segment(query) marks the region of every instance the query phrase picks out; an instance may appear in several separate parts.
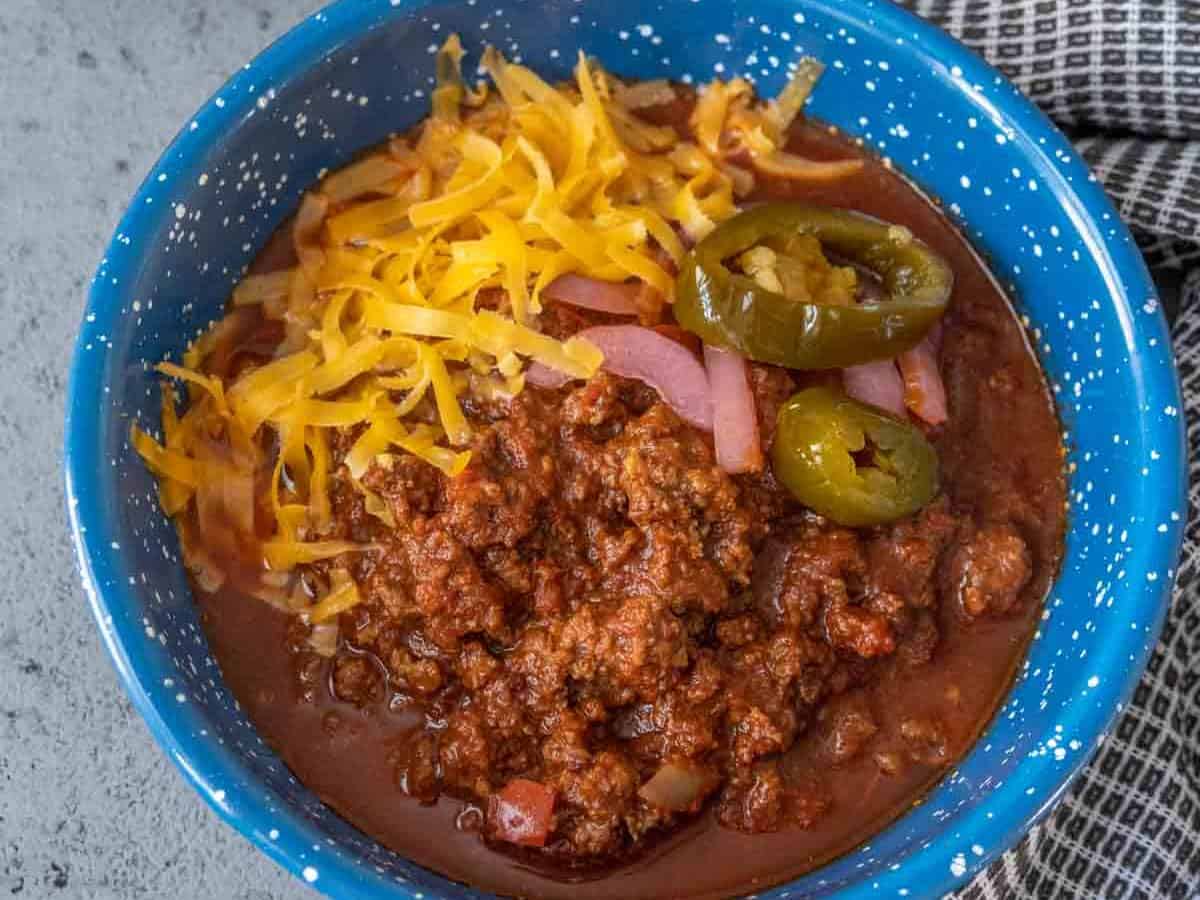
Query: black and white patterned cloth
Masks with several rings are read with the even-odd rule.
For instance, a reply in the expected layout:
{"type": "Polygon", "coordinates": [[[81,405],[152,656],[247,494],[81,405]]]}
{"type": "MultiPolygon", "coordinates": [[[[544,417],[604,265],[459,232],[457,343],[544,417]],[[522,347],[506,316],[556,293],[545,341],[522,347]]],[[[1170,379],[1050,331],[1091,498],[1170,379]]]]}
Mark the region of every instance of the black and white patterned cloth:
{"type": "Polygon", "coordinates": [[[956,895],[963,900],[1000,900],[1004,898],[1200,898],[1200,522],[1200,260],[1200,0],[907,0],[906,6],[948,30],[999,68],[1071,135],[1135,233],[1173,317],[1173,337],[1185,397],[1191,465],[1190,516],[1173,604],[1165,629],[1130,706],[1060,806],[1024,840],[956,895]]]}

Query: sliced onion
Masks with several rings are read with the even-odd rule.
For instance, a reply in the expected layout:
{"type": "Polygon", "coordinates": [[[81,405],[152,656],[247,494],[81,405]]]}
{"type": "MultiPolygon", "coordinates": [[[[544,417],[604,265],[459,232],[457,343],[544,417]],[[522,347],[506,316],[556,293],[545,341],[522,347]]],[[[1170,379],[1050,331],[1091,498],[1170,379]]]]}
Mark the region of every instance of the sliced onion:
{"type": "Polygon", "coordinates": [[[637,379],[655,388],[662,398],[680,417],[699,428],[711,431],[713,427],[713,413],[708,378],[703,366],[690,351],[675,341],[649,328],[633,325],[595,326],[584,330],[576,335],[595,344],[604,354],[603,368],[617,375],[637,379]]]}
{"type": "Polygon", "coordinates": [[[756,181],[754,173],[747,169],[729,162],[719,162],[718,166],[723,173],[731,179],[735,196],[739,198],[744,198],[754,191],[756,181]]]}
{"type": "Polygon", "coordinates": [[[610,282],[576,274],[570,273],[558,277],[541,291],[544,297],[590,310],[619,315],[637,315],[639,311],[638,297],[642,286],[637,283],[624,283],[610,282]]]}
{"type": "Polygon", "coordinates": [[[190,528],[180,528],[180,542],[183,559],[186,567],[191,572],[196,583],[204,592],[215,593],[226,581],[226,575],[212,559],[206,551],[202,542],[195,540],[190,528]]]}
{"type": "MultiPolygon", "coordinates": [[[[713,430],[712,407],[707,374],[691,350],[683,343],[653,328],[632,325],[595,326],[579,332],[577,336],[595,343],[605,355],[601,368],[621,376],[637,379],[655,388],[664,401],[683,419],[704,430],[713,430]]],[[[525,372],[526,382],[540,388],[556,389],[573,380],[570,376],[535,361],[525,372]]]]}
{"type": "Polygon", "coordinates": [[[824,65],[814,57],[804,57],[799,62],[794,73],[787,84],[777,97],[768,103],[768,110],[780,132],[785,132],[800,113],[824,71],[824,65]]]}
{"type": "Polygon", "coordinates": [[[339,204],[348,202],[364,195],[381,191],[391,182],[399,178],[409,170],[408,166],[385,155],[373,155],[339,170],[327,176],[321,184],[321,193],[332,203],[339,204]]]}
{"type": "MultiPolygon", "coordinates": [[[[256,497],[253,471],[223,457],[228,452],[217,445],[205,441],[197,447],[197,458],[201,460],[203,474],[195,494],[197,535],[207,557],[224,573],[230,584],[252,595],[262,586],[258,576],[261,570],[260,544],[256,532],[256,497]]],[[[272,596],[264,599],[274,603],[279,597],[272,596]]]]}
{"type": "Polygon", "coordinates": [[[639,788],[638,793],[642,798],[655,806],[672,811],[686,811],[692,809],[695,805],[713,785],[713,779],[710,774],[691,765],[668,762],[660,767],[653,777],[639,788]]]}
{"type": "Polygon", "coordinates": [[[937,352],[934,345],[935,336],[928,335],[916,347],[900,355],[897,360],[903,379],[905,404],[917,416],[931,425],[940,425],[948,419],[948,411],[944,383],[940,372],[937,352]]]}
{"type": "Polygon", "coordinates": [[[297,612],[292,601],[292,594],[286,589],[267,583],[263,580],[250,580],[246,574],[239,572],[238,589],[253,597],[266,603],[283,612],[293,614],[297,612]]]}
{"type": "Polygon", "coordinates": [[[714,440],[717,461],[723,470],[732,474],[761,470],[763,461],[755,400],[749,383],[746,360],[736,352],[704,344],[703,352],[710,385],[713,410],[714,440]]]}
{"type": "Polygon", "coordinates": [[[313,625],[307,640],[309,647],[320,656],[328,658],[333,657],[337,651],[339,636],[339,626],[337,620],[313,625]]]}
{"type": "Polygon", "coordinates": [[[557,389],[572,380],[571,376],[543,364],[535,361],[527,369],[525,373],[526,382],[537,387],[547,389],[557,389]]]}
{"type": "Polygon", "coordinates": [[[252,474],[228,464],[210,462],[205,466],[203,479],[197,489],[197,523],[208,547],[226,546],[236,549],[244,540],[253,540],[255,501],[252,474]]]}
{"type": "Polygon", "coordinates": [[[238,532],[245,537],[253,538],[255,531],[255,498],[253,473],[231,465],[224,470],[221,482],[221,493],[226,513],[238,532]]]}
{"type": "Polygon", "coordinates": [[[665,79],[637,82],[627,85],[619,85],[614,91],[614,99],[627,109],[634,110],[666,105],[674,102],[677,98],[674,88],[665,79]]]}
{"type": "Polygon", "coordinates": [[[309,191],[303,197],[293,225],[293,242],[295,251],[300,264],[314,282],[319,271],[324,264],[325,255],[320,246],[320,234],[329,206],[329,201],[325,196],[309,191]]]}
{"type": "Polygon", "coordinates": [[[905,385],[893,359],[875,361],[845,368],[842,373],[843,385],[847,395],[864,403],[870,404],[901,417],[906,416],[905,397],[905,385]]]}
{"type": "Polygon", "coordinates": [[[782,178],[803,181],[825,181],[834,180],[856,173],[862,169],[863,164],[860,159],[827,161],[813,160],[783,151],[778,151],[753,156],[753,164],[757,170],[782,178]]]}

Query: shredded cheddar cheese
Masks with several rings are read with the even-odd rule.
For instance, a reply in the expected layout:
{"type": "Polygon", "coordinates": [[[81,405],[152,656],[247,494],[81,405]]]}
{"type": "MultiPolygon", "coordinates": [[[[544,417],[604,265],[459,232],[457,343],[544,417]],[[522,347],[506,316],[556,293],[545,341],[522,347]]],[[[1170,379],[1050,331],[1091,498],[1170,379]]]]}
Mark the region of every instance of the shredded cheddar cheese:
{"type": "MultiPolygon", "coordinates": [[[[674,296],[674,267],[685,255],[685,239],[696,242],[736,211],[736,203],[755,183],[746,161],[780,170],[804,166],[782,152],[783,135],[808,91],[793,85],[773,104],[758,104],[745,80],[713,83],[702,90],[692,118],[695,143],[634,114],[647,93],[622,85],[580,53],[570,83],[552,85],[488,47],[482,61],[492,85],[467,86],[461,74],[462,46],[453,34],[437,55],[431,116],[413,133],[329,175],[303,197],[290,231],[297,263],[293,268],[245,277],[232,292],[231,313],[188,348],[181,365],[162,363],[157,371],[187,385],[190,407],[181,419],[170,383],[163,385],[162,441],[134,425],[129,441],[159,481],[163,509],[179,516],[195,502],[200,526],[219,513],[236,522],[239,540],[251,540],[256,528],[255,490],[269,503],[269,538],[257,532],[268,576],[373,549],[330,536],[333,466],[344,465],[369,514],[385,522],[392,517],[385,502],[359,482],[373,465],[389,466],[393,453],[411,454],[454,478],[470,464],[473,433],[460,398],[466,390],[511,397],[524,389],[526,366],[535,362],[577,378],[590,378],[603,362],[601,351],[583,339],[555,340],[538,330],[544,290],[566,273],[640,285],[640,312],[651,321],[674,296]],[[283,339],[272,359],[219,379],[207,365],[250,318],[281,322],[283,339]],[[259,472],[270,482],[255,488],[259,472]]],[[[299,597],[294,587],[264,577],[260,594],[323,623],[362,599],[343,567],[325,597],[299,597]]],[[[209,583],[221,583],[220,560],[205,556],[189,532],[184,553],[205,570],[209,583]]],[[[777,279],[769,260],[761,259],[755,277],[777,279]]],[[[673,97],[670,86],[658,82],[650,96],[673,97]]]]}

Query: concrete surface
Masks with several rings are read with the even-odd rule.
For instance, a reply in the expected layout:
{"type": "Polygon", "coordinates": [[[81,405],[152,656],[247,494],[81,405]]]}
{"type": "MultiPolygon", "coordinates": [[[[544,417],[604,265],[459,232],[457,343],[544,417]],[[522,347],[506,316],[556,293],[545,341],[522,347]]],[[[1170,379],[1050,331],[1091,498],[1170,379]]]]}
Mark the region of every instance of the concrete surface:
{"type": "Polygon", "coordinates": [[[0,897],[26,898],[279,900],[314,896],[214,817],[170,766],[121,692],[79,589],[67,537],[59,463],[66,370],[87,284],[125,202],[176,130],[227,75],[320,3],[311,0],[0,0],[0,516],[7,542],[0,560],[0,897]]]}

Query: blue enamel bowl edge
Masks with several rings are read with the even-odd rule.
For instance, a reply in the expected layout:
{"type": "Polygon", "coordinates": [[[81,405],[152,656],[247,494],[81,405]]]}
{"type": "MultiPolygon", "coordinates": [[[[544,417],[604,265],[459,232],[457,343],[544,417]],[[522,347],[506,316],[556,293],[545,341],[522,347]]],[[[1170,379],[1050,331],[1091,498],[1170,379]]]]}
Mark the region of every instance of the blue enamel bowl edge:
{"type": "MultiPolygon", "coordinates": [[[[1185,451],[1182,406],[1167,330],[1142,258],[1109,201],[1049,121],[981,60],[939,30],[890,5],[815,2],[781,3],[793,30],[818,21],[832,39],[839,29],[897,47],[890,70],[903,60],[935,72],[932,79],[964,85],[975,110],[994,112],[999,130],[1042,190],[1054,196],[1085,260],[1108,291],[1094,315],[1112,322],[1110,330],[1097,329],[1096,344],[1127,349],[1118,389],[1120,410],[1133,418],[1113,437],[1157,464],[1141,477],[1107,469],[1102,475],[1127,482],[1119,507],[1134,512],[1116,527],[1147,533],[1145,541],[1121,539],[1122,555],[1101,557],[1123,577],[1108,570],[1108,589],[1063,599],[1064,585],[1092,581],[1090,528],[1111,532],[1114,523],[1084,510],[1094,492],[1085,455],[1105,453],[1096,440],[1072,451],[1072,532],[1063,578],[1050,597],[1047,630],[1085,599],[1098,610],[1112,610],[1114,595],[1123,600],[1101,625],[1114,633],[1092,647],[1094,675],[1071,682],[1072,698],[1040,741],[1028,740],[1025,764],[1011,764],[1000,779],[969,774],[975,757],[986,772],[986,742],[1014,709],[1008,704],[969,757],[925,805],[945,802],[946,817],[932,817],[919,834],[902,835],[904,818],[852,857],[761,896],[826,895],[851,897],[936,895],[962,884],[1051,810],[1129,700],[1163,624],[1186,514],[1185,451]],[[1066,571],[1082,557],[1079,579],[1066,571]]],[[[139,278],[143,244],[164,233],[178,213],[173,197],[190,197],[184,178],[194,178],[223,136],[265,109],[252,83],[276,84],[281,95],[289,84],[368,32],[463,4],[342,0],[303,22],[230,79],[171,144],[135,195],[93,282],[71,368],[65,435],[65,471],[68,511],[84,588],[119,677],[159,744],[211,808],[277,862],[330,896],[474,896],[467,890],[403,863],[371,865],[329,843],[329,832],[282,788],[262,783],[240,749],[218,737],[197,694],[176,690],[189,679],[179,666],[162,660],[165,643],[146,615],[145,579],[129,567],[129,538],[139,532],[118,520],[113,508],[124,496],[105,460],[133,415],[107,399],[127,378],[132,361],[120,355],[134,345],[118,337],[133,319],[124,285],[139,278]]],[[[1071,441],[1087,431],[1105,406],[1070,408],[1074,384],[1059,351],[1033,330],[1031,339],[1047,366],[1071,441]]],[[[949,190],[940,191],[969,233],[974,222],[970,196],[951,203],[949,190]]],[[[1024,297],[1026,272],[998,272],[1024,297]]],[[[883,138],[838,122],[886,154],[883,138]]],[[[897,164],[927,186],[940,178],[908,167],[897,153],[897,164]]],[[[1013,694],[1015,704],[1035,676],[1028,666],[1013,694]]],[[[1057,328],[1049,315],[1033,321],[1047,332],[1057,328]]],[[[623,51],[630,70],[646,66],[623,51]]],[[[817,107],[816,114],[835,121],[838,116],[817,107]]],[[[977,242],[990,248],[985,227],[977,242]]],[[[738,31],[723,46],[744,40],[738,31]]],[[[664,58],[663,75],[676,70],[664,58]]]]}

